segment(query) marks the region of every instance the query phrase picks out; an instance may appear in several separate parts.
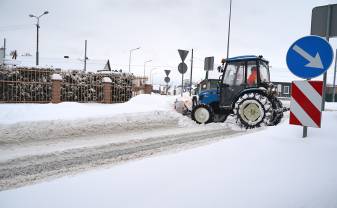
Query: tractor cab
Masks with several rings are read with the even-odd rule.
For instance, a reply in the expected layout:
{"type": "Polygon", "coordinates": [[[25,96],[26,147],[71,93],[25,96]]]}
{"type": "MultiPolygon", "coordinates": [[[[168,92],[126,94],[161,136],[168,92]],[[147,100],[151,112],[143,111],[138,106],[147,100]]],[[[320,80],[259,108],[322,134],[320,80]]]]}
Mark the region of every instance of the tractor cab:
{"type": "Polygon", "coordinates": [[[231,108],[234,99],[243,91],[250,88],[252,89],[262,87],[266,87],[270,83],[270,79],[268,61],[262,58],[262,56],[240,56],[222,60],[222,67],[219,68],[219,71],[223,74],[220,76],[219,83],[220,92],[219,97],[219,104],[221,108],[231,108]]]}

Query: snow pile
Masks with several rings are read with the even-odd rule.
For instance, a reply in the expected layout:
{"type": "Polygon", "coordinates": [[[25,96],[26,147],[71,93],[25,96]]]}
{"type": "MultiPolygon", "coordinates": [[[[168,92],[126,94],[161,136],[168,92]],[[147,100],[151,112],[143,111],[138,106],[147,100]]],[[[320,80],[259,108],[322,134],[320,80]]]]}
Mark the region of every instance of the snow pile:
{"type": "Polygon", "coordinates": [[[110,134],[123,131],[142,129],[157,128],[163,126],[174,126],[195,125],[193,121],[175,112],[173,105],[176,97],[156,95],[140,95],[133,98],[128,102],[121,104],[91,104],[71,103],[49,104],[4,104],[0,105],[0,144],[6,144],[62,138],[72,136],[87,136],[101,134],[110,134]]]}
{"type": "MultiPolygon", "coordinates": [[[[337,120],[337,112],[333,111],[323,112],[322,129],[309,128],[308,138],[301,139],[302,128],[289,125],[285,122],[275,127],[269,127],[261,131],[225,140],[209,145],[174,154],[164,155],[128,163],[108,169],[93,171],[73,177],[66,177],[53,181],[12,190],[0,192],[0,200],[3,208],[12,207],[66,207],[73,203],[76,207],[201,207],[250,207],[254,208],[287,207],[337,207],[337,143],[336,136],[330,133],[335,131],[337,120]]],[[[330,105],[335,109],[337,109],[337,105],[330,105]]]]}
{"type": "Polygon", "coordinates": [[[57,80],[61,81],[62,80],[62,76],[59,74],[52,74],[51,79],[52,80],[57,80]]]}
{"type": "Polygon", "coordinates": [[[54,120],[76,120],[80,119],[110,117],[123,114],[129,114],[142,112],[167,111],[173,111],[174,97],[155,95],[140,95],[133,98],[128,102],[120,104],[109,104],[87,103],[64,102],[59,104],[0,104],[0,124],[12,124],[20,122],[47,121],[54,120]]]}

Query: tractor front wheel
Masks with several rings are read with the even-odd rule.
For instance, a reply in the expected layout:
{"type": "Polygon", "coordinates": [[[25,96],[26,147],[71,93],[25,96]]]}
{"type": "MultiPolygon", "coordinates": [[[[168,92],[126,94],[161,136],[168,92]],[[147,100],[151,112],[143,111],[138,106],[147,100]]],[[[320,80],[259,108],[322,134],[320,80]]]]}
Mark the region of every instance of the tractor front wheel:
{"type": "Polygon", "coordinates": [[[192,119],[198,123],[199,124],[206,124],[214,121],[214,115],[212,107],[208,105],[202,104],[197,104],[193,109],[191,115],[192,119]]]}

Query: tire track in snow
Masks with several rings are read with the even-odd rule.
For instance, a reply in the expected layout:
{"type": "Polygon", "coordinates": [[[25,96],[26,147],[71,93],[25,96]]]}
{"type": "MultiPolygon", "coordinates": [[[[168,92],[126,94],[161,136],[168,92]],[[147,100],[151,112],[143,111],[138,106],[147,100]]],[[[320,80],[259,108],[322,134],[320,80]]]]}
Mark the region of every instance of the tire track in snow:
{"type": "Polygon", "coordinates": [[[80,148],[40,155],[27,156],[0,163],[0,191],[35,183],[49,178],[55,178],[66,175],[78,173],[85,170],[93,169],[97,167],[110,165],[134,159],[141,158],[167,151],[181,149],[179,148],[191,146],[205,142],[219,140],[241,132],[228,129],[215,129],[211,130],[196,132],[155,137],[139,140],[133,140],[132,142],[108,144],[99,146],[80,148]]]}

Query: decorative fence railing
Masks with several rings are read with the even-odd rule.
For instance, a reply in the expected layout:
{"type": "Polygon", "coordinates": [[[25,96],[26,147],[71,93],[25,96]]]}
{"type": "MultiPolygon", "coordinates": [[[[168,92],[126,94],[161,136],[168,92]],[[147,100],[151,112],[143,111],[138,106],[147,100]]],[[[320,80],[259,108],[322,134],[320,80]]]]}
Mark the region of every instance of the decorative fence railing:
{"type": "Polygon", "coordinates": [[[45,103],[53,101],[53,96],[59,96],[59,102],[94,102],[119,103],[128,101],[132,96],[132,82],[135,77],[133,75],[122,73],[86,73],[82,71],[56,71],[52,69],[24,68],[0,68],[0,102],[5,103],[21,103],[19,102],[45,103]],[[52,80],[52,74],[59,74],[60,78],[59,80],[52,80]],[[111,80],[107,83],[103,83],[103,78],[108,78],[111,80]],[[55,88],[58,93],[54,94],[55,88]]]}

